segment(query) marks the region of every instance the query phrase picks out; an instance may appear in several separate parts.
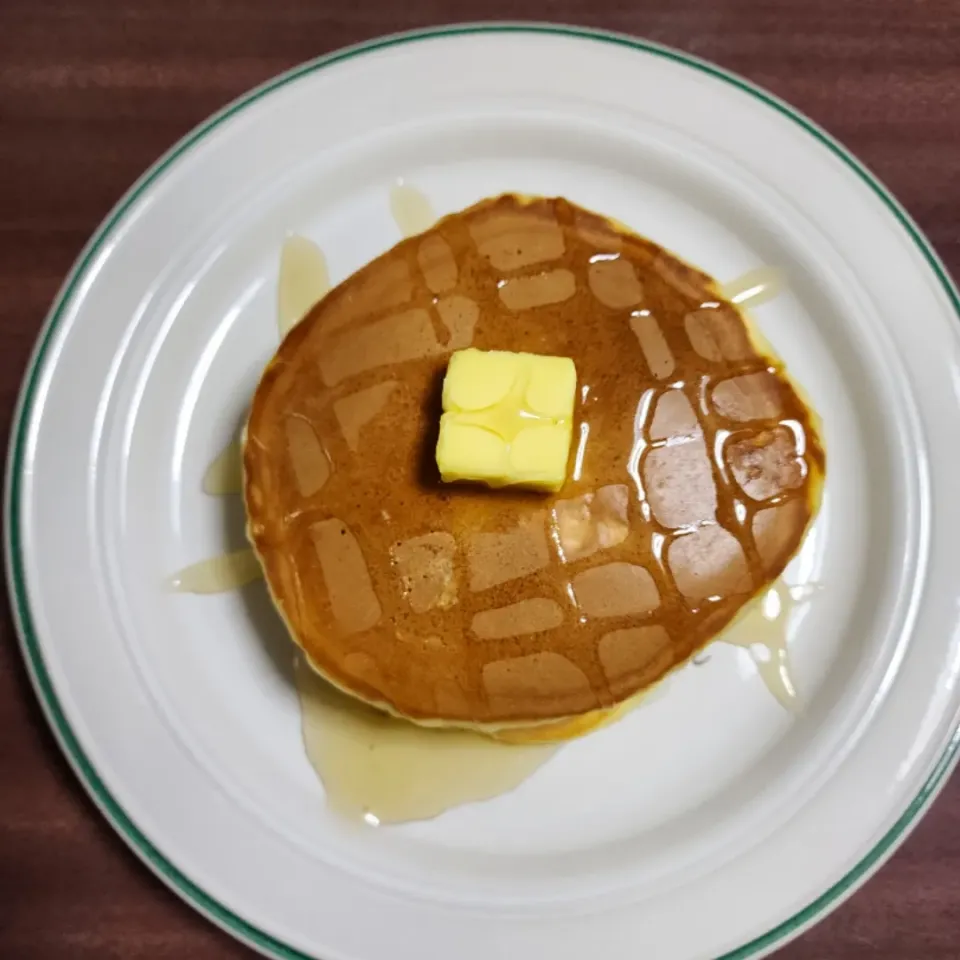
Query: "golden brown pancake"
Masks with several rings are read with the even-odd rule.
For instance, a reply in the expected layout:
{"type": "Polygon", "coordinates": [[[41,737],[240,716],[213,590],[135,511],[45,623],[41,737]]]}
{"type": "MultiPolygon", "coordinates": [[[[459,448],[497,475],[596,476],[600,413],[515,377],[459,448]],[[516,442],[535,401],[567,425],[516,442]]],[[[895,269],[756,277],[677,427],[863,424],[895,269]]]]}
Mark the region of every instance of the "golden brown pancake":
{"type": "Polygon", "coordinates": [[[419,722],[495,727],[555,721],[613,707],[653,684],[711,640],[748,600],[776,578],[799,546],[816,506],[825,460],[810,415],[779,363],[756,347],[745,321],[709,278],[655,244],[562,199],[525,200],[507,194],[444,219],[423,235],[402,242],[336,287],[286,338],[265,372],[253,400],[243,453],[248,531],[274,599],[294,639],[322,675],[356,697],[419,722]],[[578,401],[567,483],[556,495],[441,483],[434,460],[442,379],[451,351],[469,347],[571,356],[578,371],[578,401]]]}

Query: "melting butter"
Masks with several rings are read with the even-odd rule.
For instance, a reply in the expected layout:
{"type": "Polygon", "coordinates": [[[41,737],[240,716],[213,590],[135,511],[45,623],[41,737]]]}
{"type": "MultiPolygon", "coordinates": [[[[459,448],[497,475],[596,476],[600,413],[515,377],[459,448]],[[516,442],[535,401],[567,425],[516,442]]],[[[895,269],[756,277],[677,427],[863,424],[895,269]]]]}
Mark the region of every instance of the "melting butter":
{"type": "Polygon", "coordinates": [[[462,730],[425,728],[388,716],[346,696],[324,681],[301,658],[296,667],[296,683],[301,703],[303,739],[307,755],[323,784],[330,805],[339,812],[373,825],[430,819],[455,806],[494,798],[519,786],[554,754],[556,745],[521,746],[497,742],[483,735],[462,730]]]}
{"type": "Polygon", "coordinates": [[[218,496],[237,494],[241,493],[243,485],[242,466],[242,449],[239,438],[230,442],[211,463],[205,472],[202,484],[203,491],[209,495],[218,496]]]}
{"type": "Polygon", "coordinates": [[[303,236],[292,235],[285,239],[281,252],[278,288],[278,327],[281,340],[331,288],[325,255],[317,245],[303,236]]]}
{"type": "Polygon", "coordinates": [[[186,567],[168,579],[168,585],[173,591],[200,594],[212,594],[236,589],[262,576],[262,569],[252,549],[243,549],[210,558],[186,567]]]}
{"type": "Polygon", "coordinates": [[[747,607],[726,631],[718,637],[718,641],[746,649],[750,654],[765,685],[782,706],[791,712],[797,710],[798,698],[795,684],[791,675],[788,648],[788,629],[792,610],[807,600],[818,589],[818,585],[790,586],[777,581],[747,607]]]}
{"type": "Polygon", "coordinates": [[[771,267],[761,267],[750,271],[722,286],[721,291],[724,297],[742,309],[756,307],[773,299],[780,294],[784,286],[783,273],[779,269],[771,267]]]}
{"type": "Polygon", "coordinates": [[[436,217],[429,200],[420,190],[408,185],[399,183],[390,190],[390,207],[393,218],[404,237],[412,237],[424,232],[434,225],[436,217]]]}

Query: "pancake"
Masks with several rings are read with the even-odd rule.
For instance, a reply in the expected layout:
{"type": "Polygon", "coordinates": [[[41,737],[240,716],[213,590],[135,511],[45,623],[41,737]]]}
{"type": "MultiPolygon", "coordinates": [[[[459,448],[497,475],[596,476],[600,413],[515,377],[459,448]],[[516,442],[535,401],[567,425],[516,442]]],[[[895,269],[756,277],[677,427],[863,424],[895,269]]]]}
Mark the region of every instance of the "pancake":
{"type": "Polygon", "coordinates": [[[287,630],[318,672],[345,692],[412,721],[494,730],[562,722],[556,731],[589,729],[696,653],[781,572],[798,548],[818,503],[825,461],[813,418],[779,362],[753,340],[747,322],[711,279],[659,246],[565,200],[505,195],[445,218],[424,234],[401,242],[329,293],[285,338],[255,391],[244,442],[244,491],[249,536],[287,630]],[[441,483],[435,462],[442,378],[451,352],[469,347],[572,357],[579,373],[574,438],[565,486],[555,495],[441,483]]]}

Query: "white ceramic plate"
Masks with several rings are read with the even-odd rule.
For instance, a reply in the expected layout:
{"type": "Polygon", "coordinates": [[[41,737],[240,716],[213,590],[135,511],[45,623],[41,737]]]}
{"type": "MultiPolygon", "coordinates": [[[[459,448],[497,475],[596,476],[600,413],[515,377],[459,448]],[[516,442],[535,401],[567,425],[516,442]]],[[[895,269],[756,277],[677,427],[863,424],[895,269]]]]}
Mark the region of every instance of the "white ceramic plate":
{"type": "Polygon", "coordinates": [[[117,831],[175,891],[225,929],[271,957],[334,960],[488,960],[493,957],[755,959],[797,934],[859,885],[908,833],[956,761],[960,699],[960,586],[956,574],[960,401],[958,297],[925,239],[885,189],[845,150],[794,110],[733,75],[673,51],[624,37],[556,27],[469,26],[387,38],[313,62],[263,86],[199,127],[143,177],[93,237],[54,304],[26,378],[10,453],[6,511],[9,579],[26,659],[48,718],[76,772],[117,831]],[[825,508],[786,579],[823,585],[790,623],[791,652],[803,709],[790,716],[767,693],[747,652],[719,646],[707,666],[680,672],[665,695],[614,727],[569,745],[515,793],[425,822],[381,830],[351,826],[327,810],[299,741],[297,708],[261,589],[209,598],[170,595],[161,584],[172,570],[237,544],[239,504],[203,497],[199,480],[212,455],[232,436],[276,337],[274,302],[279,247],[288,230],[320,242],[336,282],[399,239],[386,199],[398,176],[420,187],[442,214],[503,190],[560,195],[623,220],[723,280],[766,262],[786,269],[790,292],[757,311],[757,320],[823,415],[829,462],[825,508]]]}

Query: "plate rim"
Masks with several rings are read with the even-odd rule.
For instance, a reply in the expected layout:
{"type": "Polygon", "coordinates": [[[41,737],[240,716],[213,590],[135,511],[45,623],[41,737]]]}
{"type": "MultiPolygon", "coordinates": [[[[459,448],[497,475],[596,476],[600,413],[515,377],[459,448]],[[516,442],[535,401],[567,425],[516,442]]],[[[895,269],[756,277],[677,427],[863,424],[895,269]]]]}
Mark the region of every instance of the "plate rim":
{"type": "MultiPolygon", "coordinates": [[[[960,322],[960,295],[944,264],[912,217],[874,174],[843,145],[796,108],[740,75],[690,54],[662,44],[621,33],[573,25],[507,21],[434,26],[390,34],[339,49],[296,66],[245,93],[197,125],[152,164],[122,196],[79,253],[45,317],[24,373],[12,421],[7,457],[3,509],[6,577],[14,623],[28,675],[53,736],[88,796],[117,833],[146,866],[179,897],[221,929],[261,953],[277,960],[317,960],[242,918],[189,878],[142,832],[107,788],[82,748],[64,712],[44,662],[28,599],[22,556],[21,512],[23,460],[28,435],[35,418],[34,401],[49,349],[67,307],[92,262],[130,207],[178,160],[224,122],[280,88],[329,66],[391,47],[440,38],[484,34],[519,34],[557,36],[621,46],[687,67],[732,86],[797,124],[857,175],[884,204],[918,250],[960,322]]],[[[915,798],[872,848],[839,879],[818,897],[769,930],[715,960],[755,960],[791,940],[833,910],[873,875],[909,835],[960,761],[960,726],[956,727],[915,798]]]]}

